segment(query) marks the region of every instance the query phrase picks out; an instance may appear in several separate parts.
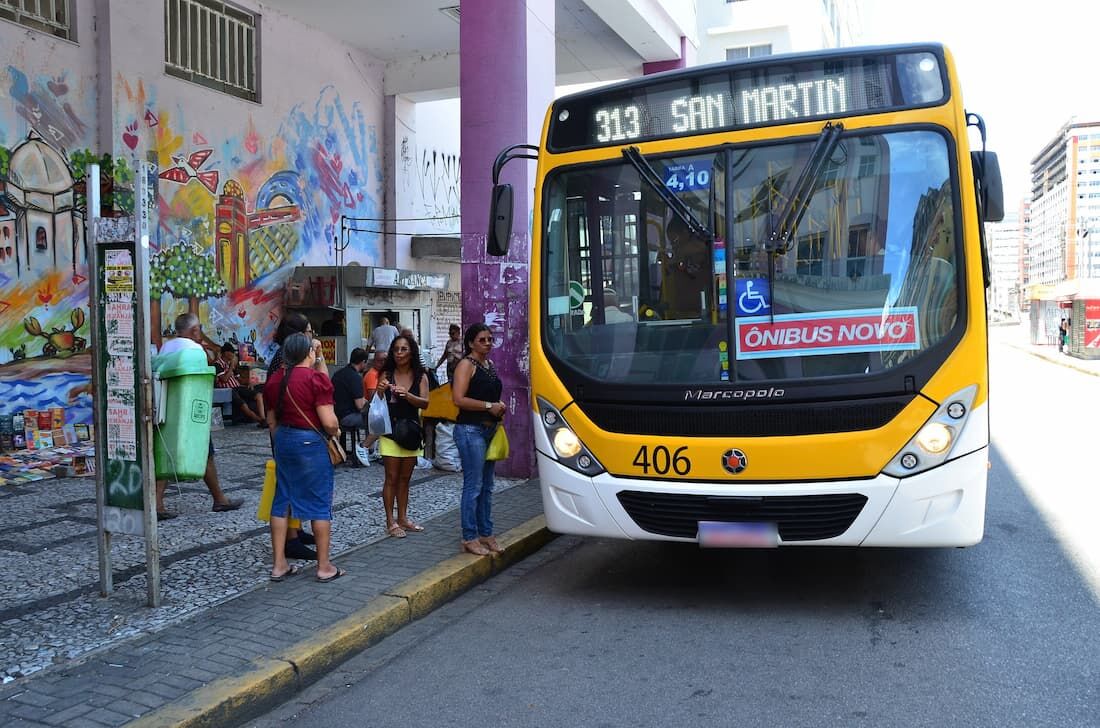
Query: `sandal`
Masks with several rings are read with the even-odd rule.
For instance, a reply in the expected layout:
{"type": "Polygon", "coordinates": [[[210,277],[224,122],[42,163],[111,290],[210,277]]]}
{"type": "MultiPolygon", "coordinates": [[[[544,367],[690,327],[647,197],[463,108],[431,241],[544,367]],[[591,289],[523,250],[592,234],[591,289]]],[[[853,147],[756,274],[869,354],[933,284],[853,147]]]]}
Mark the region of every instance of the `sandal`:
{"type": "Polygon", "coordinates": [[[416,533],[422,532],[425,530],[423,526],[411,521],[407,521],[403,523],[400,523],[399,526],[405,530],[416,533]]]}
{"type": "Polygon", "coordinates": [[[505,549],[501,547],[494,536],[490,536],[486,537],[481,537],[477,540],[482,544],[490,551],[494,553],[503,553],[505,549]]]}
{"type": "Polygon", "coordinates": [[[290,566],[287,570],[281,574],[277,575],[273,573],[268,577],[271,582],[281,582],[288,578],[296,575],[300,572],[300,568],[297,566],[290,566]]]}
{"type": "Polygon", "coordinates": [[[489,555],[490,552],[479,540],[475,539],[474,540],[462,541],[462,546],[464,551],[475,555],[482,556],[489,555]]]}
{"type": "Polygon", "coordinates": [[[397,538],[405,538],[407,535],[405,530],[398,524],[394,523],[394,524],[386,528],[387,533],[392,537],[397,538]]]}

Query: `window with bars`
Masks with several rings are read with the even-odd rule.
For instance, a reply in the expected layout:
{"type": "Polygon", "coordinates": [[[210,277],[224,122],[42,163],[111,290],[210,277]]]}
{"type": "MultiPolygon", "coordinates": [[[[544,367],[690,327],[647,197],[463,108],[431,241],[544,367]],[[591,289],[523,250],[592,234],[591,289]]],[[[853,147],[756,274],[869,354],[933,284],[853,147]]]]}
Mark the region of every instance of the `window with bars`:
{"type": "Polygon", "coordinates": [[[167,74],[184,79],[248,100],[259,101],[259,71],[258,16],[230,4],[213,0],[165,0],[165,70],[167,74]]]}
{"type": "Polygon", "coordinates": [[[71,0],[0,0],[0,19],[11,21],[32,29],[72,41],[76,39],[71,0]]]}

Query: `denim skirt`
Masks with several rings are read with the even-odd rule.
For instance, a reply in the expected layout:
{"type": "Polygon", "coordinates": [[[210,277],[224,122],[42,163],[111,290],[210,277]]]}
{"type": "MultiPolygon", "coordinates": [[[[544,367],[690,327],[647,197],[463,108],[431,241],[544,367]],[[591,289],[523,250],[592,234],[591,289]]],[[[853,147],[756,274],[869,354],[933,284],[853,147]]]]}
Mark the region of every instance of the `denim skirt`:
{"type": "Polygon", "coordinates": [[[317,431],[283,426],[278,426],[275,432],[274,441],[274,452],[276,467],[276,488],[271,508],[271,514],[276,517],[285,516],[289,507],[290,516],[303,520],[332,520],[332,506],[334,483],[334,472],[325,441],[317,431]]]}

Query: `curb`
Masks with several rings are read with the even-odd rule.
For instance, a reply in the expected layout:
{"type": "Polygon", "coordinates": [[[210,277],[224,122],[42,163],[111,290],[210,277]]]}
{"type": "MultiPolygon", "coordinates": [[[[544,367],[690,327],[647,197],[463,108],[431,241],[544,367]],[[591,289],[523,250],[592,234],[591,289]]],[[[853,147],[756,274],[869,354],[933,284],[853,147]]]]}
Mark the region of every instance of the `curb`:
{"type": "Polygon", "coordinates": [[[271,657],[254,661],[251,669],[240,675],[219,679],[126,725],[138,728],[172,726],[180,728],[211,728],[238,724],[284,702],[289,696],[321,678],[341,663],[501,571],[535,553],[555,537],[546,527],[545,517],[540,515],[498,537],[505,552],[490,558],[464,554],[450,558],[387,590],[359,610],[329,627],[271,657]]]}

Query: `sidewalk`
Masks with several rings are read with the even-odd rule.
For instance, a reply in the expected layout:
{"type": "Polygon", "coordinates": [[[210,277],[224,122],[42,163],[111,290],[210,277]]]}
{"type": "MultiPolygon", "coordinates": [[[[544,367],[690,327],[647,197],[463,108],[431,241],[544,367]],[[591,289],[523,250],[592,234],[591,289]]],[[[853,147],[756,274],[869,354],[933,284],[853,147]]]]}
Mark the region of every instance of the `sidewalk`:
{"type": "Polygon", "coordinates": [[[414,470],[409,516],[423,523],[427,531],[400,540],[386,537],[380,499],[382,467],[338,468],[333,529],[335,562],[350,573],[330,585],[315,582],[311,562],[305,573],[281,583],[269,583],[270,551],[266,525],[254,519],[268,450],[265,431],[237,426],[215,434],[219,472],[227,494],[247,499],[241,511],[212,514],[209,495],[201,483],[184,485],[178,496],[170,488],[167,506],[182,517],[161,523],[162,607],[145,607],[144,548],[140,538],[118,538],[113,548],[116,592],[106,599],[98,596],[94,483],[86,478],[49,481],[0,491],[0,665],[5,683],[0,689],[0,726],[119,726],[141,717],[146,725],[226,725],[261,711],[325,670],[541,546],[550,536],[542,525],[540,497],[536,483],[498,478],[493,517],[507,553],[492,559],[459,554],[458,503],[462,474],[414,470]]]}
{"type": "Polygon", "coordinates": [[[998,326],[991,325],[989,329],[991,343],[1003,344],[1029,353],[1034,356],[1071,369],[1095,376],[1100,376],[1100,360],[1081,359],[1058,351],[1057,345],[1038,345],[1029,343],[1029,328],[1023,324],[1014,325],[998,326]]]}

